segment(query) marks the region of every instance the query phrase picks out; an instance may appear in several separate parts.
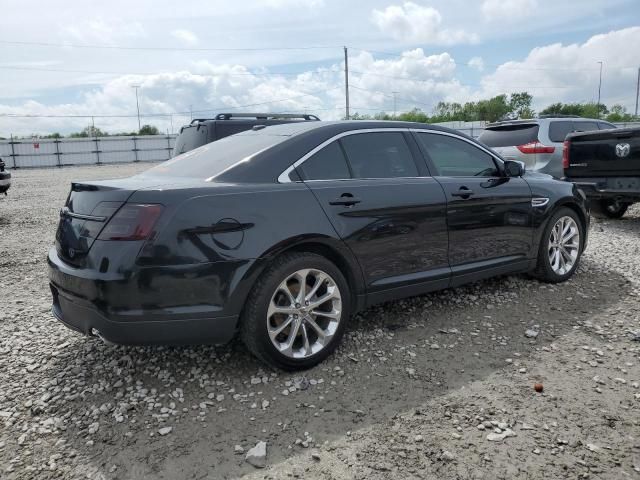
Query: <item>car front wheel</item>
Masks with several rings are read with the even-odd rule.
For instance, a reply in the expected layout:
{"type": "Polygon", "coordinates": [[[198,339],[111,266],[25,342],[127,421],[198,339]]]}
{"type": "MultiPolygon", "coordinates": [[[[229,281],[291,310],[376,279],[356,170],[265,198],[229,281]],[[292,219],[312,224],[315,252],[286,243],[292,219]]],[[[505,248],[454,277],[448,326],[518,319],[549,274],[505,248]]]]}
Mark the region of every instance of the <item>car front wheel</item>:
{"type": "Polygon", "coordinates": [[[256,283],[248,299],[241,321],[241,336],[248,349],[258,358],[274,366],[288,370],[293,370],[309,368],[324,360],[337,346],[343,333],[350,309],[350,294],[347,283],[342,273],[332,262],[317,254],[303,252],[286,254],[279,258],[267,269],[256,283]]]}
{"type": "Polygon", "coordinates": [[[578,266],[583,246],[583,234],[584,230],[581,220],[575,211],[569,208],[560,208],[551,218],[544,231],[539,249],[537,264],[534,276],[545,282],[556,283],[565,281],[573,275],[578,266]]]}

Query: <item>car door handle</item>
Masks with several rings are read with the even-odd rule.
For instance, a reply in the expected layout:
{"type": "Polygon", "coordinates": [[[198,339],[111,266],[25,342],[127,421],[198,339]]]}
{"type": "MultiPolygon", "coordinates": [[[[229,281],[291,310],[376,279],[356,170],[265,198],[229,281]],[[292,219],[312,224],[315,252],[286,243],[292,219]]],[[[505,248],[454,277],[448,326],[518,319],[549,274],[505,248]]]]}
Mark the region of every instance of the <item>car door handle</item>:
{"type": "Polygon", "coordinates": [[[361,200],[355,197],[349,193],[345,193],[338,198],[328,203],[335,206],[339,205],[346,206],[351,206],[356,204],[361,203],[361,200]]]}
{"type": "Polygon", "coordinates": [[[474,193],[473,191],[465,187],[461,187],[457,192],[453,192],[452,191],[451,196],[458,197],[467,198],[475,194],[474,193]]]}

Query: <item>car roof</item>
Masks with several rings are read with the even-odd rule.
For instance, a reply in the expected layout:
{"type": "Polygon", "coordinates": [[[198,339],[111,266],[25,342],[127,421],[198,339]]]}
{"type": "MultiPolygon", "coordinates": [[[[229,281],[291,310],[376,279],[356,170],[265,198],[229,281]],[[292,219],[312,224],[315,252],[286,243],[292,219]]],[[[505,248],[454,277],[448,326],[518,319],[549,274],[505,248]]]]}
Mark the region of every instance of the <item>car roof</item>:
{"type": "Polygon", "coordinates": [[[460,135],[459,131],[453,130],[448,128],[430,124],[414,122],[388,121],[382,120],[343,120],[341,121],[322,121],[290,123],[276,125],[263,127],[258,129],[241,132],[235,135],[265,135],[292,136],[315,130],[331,130],[339,133],[346,131],[361,129],[378,129],[382,128],[399,129],[405,129],[409,128],[418,129],[424,129],[454,133],[460,135]]]}

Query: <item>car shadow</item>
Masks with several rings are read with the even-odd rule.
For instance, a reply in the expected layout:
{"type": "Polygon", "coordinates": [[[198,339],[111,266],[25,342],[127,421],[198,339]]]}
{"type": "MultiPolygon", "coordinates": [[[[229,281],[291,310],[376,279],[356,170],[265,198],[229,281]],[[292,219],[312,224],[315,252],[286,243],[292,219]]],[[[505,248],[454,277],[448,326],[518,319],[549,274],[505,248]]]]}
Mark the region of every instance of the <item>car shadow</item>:
{"type": "Polygon", "coordinates": [[[58,379],[57,388],[69,387],[78,395],[54,407],[45,406],[38,416],[64,415],[77,420],[59,433],[76,452],[106,478],[233,478],[252,470],[241,455],[234,454],[234,445],[250,448],[260,440],[268,441],[270,465],[281,461],[304,448],[295,442],[304,439],[307,431],[316,443],[322,443],[420,405],[435,397],[444,395],[509,366],[506,358],[527,357],[569,332],[578,324],[577,315],[591,316],[604,310],[617,299],[599,288],[603,283],[614,287],[618,295],[625,295],[631,288],[627,280],[616,272],[601,268],[586,255],[575,278],[563,284],[549,285],[521,276],[502,277],[370,308],[351,319],[341,346],[325,363],[304,372],[292,373],[271,370],[252,357],[238,341],[222,347],[124,347],[107,345],[94,338],[73,337],[63,352],[47,364],[46,377],[58,379]],[[536,339],[527,338],[523,333],[533,326],[539,333],[536,339]],[[159,436],[158,429],[164,426],[174,427],[167,436],[159,436]],[[98,422],[98,432],[89,432],[88,424],[98,422]],[[251,378],[262,378],[261,383],[252,385],[251,378]],[[177,416],[162,408],[181,412],[177,416]]]}

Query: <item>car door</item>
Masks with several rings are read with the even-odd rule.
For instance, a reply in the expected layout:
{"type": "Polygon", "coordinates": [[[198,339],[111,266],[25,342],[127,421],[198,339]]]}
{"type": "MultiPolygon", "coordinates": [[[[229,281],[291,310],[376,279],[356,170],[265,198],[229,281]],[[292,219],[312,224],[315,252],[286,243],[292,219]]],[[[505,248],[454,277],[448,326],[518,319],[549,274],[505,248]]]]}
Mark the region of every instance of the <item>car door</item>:
{"type": "Polygon", "coordinates": [[[415,157],[420,153],[407,130],[392,129],[379,131],[353,131],[342,134],[311,151],[307,158],[297,166],[298,173],[315,195],[338,234],[356,256],[363,270],[371,303],[405,295],[409,295],[448,286],[450,274],[447,251],[446,200],[442,188],[428,173],[422,160],[415,157]],[[407,288],[401,294],[397,288],[407,288]]]}
{"type": "Polygon", "coordinates": [[[530,256],[534,255],[532,246],[533,234],[531,191],[526,181],[519,177],[508,177],[504,175],[502,166],[489,151],[462,137],[443,132],[423,132],[416,131],[415,135],[429,162],[435,178],[443,187],[447,200],[447,219],[449,234],[449,262],[452,269],[452,285],[495,274],[528,269],[530,256]]]}

